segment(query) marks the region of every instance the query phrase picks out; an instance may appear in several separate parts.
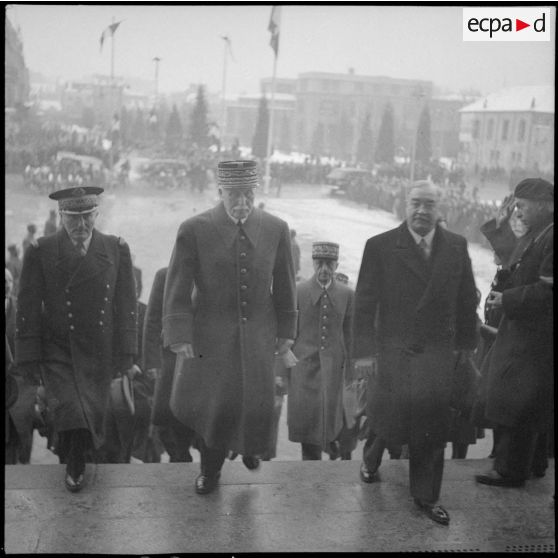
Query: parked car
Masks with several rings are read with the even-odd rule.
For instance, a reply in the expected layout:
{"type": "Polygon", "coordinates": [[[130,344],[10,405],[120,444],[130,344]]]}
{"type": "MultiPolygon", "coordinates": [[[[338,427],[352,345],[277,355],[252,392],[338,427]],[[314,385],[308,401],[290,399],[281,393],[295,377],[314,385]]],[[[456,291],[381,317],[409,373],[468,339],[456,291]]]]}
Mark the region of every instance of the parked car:
{"type": "Polygon", "coordinates": [[[333,169],[326,177],[326,183],[331,185],[330,195],[345,195],[350,184],[358,180],[362,180],[368,182],[370,182],[372,178],[372,172],[365,169],[346,167],[339,167],[333,169]]]}

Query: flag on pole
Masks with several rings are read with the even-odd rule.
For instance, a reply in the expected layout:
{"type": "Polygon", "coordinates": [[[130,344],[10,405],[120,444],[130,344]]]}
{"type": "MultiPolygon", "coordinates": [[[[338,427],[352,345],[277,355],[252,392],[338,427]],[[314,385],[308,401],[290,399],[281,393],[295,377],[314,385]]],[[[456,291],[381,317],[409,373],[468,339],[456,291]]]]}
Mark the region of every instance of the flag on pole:
{"type": "Polygon", "coordinates": [[[103,44],[105,40],[105,38],[109,36],[113,36],[116,30],[122,21],[121,21],[110,24],[102,33],[100,39],[100,50],[102,53],[103,44]]]}
{"type": "Polygon", "coordinates": [[[276,57],[278,56],[279,42],[280,22],[281,10],[281,6],[273,6],[272,8],[268,29],[271,32],[270,45],[274,51],[276,57]]]}
{"type": "Polygon", "coordinates": [[[224,40],[227,47],[227,52],[229,53],[232,60],[235,61],[232,50],[232,44],[231,39],[227,36],[222,36],[220,37],[224,40]]]}

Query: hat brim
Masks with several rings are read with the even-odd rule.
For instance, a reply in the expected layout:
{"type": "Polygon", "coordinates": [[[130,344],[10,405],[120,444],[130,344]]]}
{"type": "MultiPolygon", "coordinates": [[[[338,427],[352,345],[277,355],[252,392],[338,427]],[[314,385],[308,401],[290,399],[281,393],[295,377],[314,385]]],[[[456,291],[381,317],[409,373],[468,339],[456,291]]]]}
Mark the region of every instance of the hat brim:
{"type": "Polygon", "coordinates": [[[95,207],[88,209],[80,211],[76,211],[66,210],[59,209],[59,212],[63,214],[74,215],[90,214],[91,213],[97,209],[98,209],[98,206],[95,206],[95,207]]]}

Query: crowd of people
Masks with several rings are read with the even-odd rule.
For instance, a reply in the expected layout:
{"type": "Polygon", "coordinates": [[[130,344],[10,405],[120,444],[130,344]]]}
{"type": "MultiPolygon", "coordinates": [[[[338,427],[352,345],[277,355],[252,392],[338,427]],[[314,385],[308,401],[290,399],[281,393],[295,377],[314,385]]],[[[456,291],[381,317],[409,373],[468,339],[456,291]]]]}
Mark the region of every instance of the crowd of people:
{"type": "Polygon", "coordinates": [[[180,224],[168,266],[158,270],[147,305],[140,303],[141,278],[126,240],[95,229],[101,186],[64,187],[48,194],[58,204],[59,224],[53,210],[39,239],[33,226],[24,241],[22,263],[15,245],[6,264],[6,336],[8,369],[6,463],[29,463],[30,449],[21,438],[37,427],[66,468],[64,483],[69,492],[79,492],[87,481],[87,462],[159,461],[166,450],[171,461],[192,461],[191,448],[199,451],[201,464],[194,491],[204,495],[217,489],[225,461],[239,455],[248,470],[258,470],[261,460],[275,458],[278,423],[284,396],[287,392],[288,440],[300,444],[303,460],[350,459],[359,439],[365,440],[359,478],[366,483],[376,482],[384,451],[409,459],[410,492],[417,507],[436,523],[447,525],[451,518],[438,502],[443,475],[444,449],[448,440],[455,444],[454,457],[465,458],[473,429],[494,429],[494,469],[476,477],[479,483],[513,488],[544,474],[551,448],[553,407],[552,372],[553,185],[539,178],[521,181],[510,196],[478,226],[494,251],[500,268],[485,306],[484,320],[477,316],[479,301],[463,231],[453,229],[462,194],[449,195],[427,179],[408,185],[393,179],[376,183],[370,204],[396,211],[402,225],[367,240],[355,291],[338,270],[339,245],[329,239],[312,243],[313,274],[308,280],[298,278],[301,256],[293,229],[262,207],[254,207],[254,193],[260,180],[256,161],[218,162],[216,174],[220,203],[180,224]],[[510,225],[514,210],[525,229],[521,237],[510,225]]]}

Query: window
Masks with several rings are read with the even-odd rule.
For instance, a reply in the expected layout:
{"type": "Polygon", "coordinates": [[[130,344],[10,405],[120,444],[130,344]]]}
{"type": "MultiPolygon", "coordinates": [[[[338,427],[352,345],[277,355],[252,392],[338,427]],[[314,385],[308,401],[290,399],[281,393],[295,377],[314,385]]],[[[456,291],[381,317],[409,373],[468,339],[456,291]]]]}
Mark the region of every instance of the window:
{"type": "Polygon", "coordinates": [[[480,126],[480,121],[478,120],[474,120],[473,123],[472,137],[475,139],[477,139],[479,138],[480,126]]]}
{"type": "Polygon", "coordinates": [[[521,119],[519,123],[518,130],[518,140],[519,142],[523,142],[525,138],[525,134],[526,124],[524,119],[521,119]]]}
{"type": "Polygon", "coordinates": [[[502,131],[502,135],[501,139],[505,142],[508,138],[509,130],[509,120],[504,120],[503,122],[502,131]]]}
{"type": "Polygon", "coordinates": [[[493,136],[494,125],[494,121],[495,120],[491,119],[488,121],[487,134],[487,140],[491,140],[493,136]]]}

